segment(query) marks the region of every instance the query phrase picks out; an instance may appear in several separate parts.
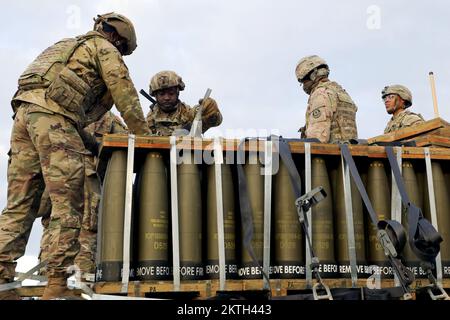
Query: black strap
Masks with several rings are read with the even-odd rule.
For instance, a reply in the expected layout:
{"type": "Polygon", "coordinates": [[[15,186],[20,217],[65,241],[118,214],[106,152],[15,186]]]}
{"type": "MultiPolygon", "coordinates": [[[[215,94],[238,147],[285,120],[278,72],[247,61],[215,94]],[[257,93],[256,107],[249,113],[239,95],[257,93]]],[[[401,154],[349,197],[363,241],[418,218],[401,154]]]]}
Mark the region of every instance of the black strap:
{"type": "Polygon", "coordinates": [[[279,138],[282,139],[287,142],[295,142],[312,143],[321,143],[319,139],[315,138],[300,138],[302,139],[296,138],[284,138],[280,136],[279,138]]]}
{"type": "Polygon", "coordinates": [[[282,160],[288,171],[290,179],[293,192],[296,199],[302,195],[301,184],[301,179],[292,157],[289,144],[288,145],[288,140],[281,137],[272,136],[268,138],[271,140],[278,139],[278,151],[282,160]]]}
{"type": "MultiPolygon", "coordinates": [[[[302,197],[301,179],[292,157],[289,142],[295,141],[296,142],[320,142],[317,138],[305,139],[286,139],[280,136],[280,137],[273,135],[267,139],[272,140],[276,139],[278,142],[278,150],[281,159],[283,163],[286,167],[290,177],[291,185],[294,195],[297,200],[302,197]]],[[[309,222],[307,219],[306,214],[303,219],[299,219],[301,227],[305,236],[307,244],[308,244],[311,261],[311,267],[313,274],[320,285],[322,289],[328,289],[323,282],[319,270],[319,260],[315,253],[312,243],[311,236],[309,232],[309,222]]]]}
{"type": "Polygon", "coordinates": [[[253,216],[252,209],[250,204],[249,197],[247,181],[243,167],[241,163],[245,163],[245,152],[243,148],[246,141],[249,141],[256,138],[244,138],[240,143],[238,147],[237,158],[238,187],[239,199],[240,207],[241,219],[243,234],[243,242],[244,246],[252,259],[254,264],[259,268],[269,284],[270,284],[269,278],[265,272],[257,259],[252,245],[252,241],[254,232],[253,221],[253,216]]]}
{"type": "Polygon", "coordinates": [[[378,141],[380,142],[375,142],[369,145],[384,146],[399,146],[412,147],[416,147],[416,142],[415,140],[412,140],[408,141],[398,141],[386,142],[378,141]]]}
{"type": "MultiPolygon", "coordinates": [[[[295,198],[295,199],[299,199],[302,195],[301,184],[301,178],[293,160],[292,155],[288,141],[297,141],[301,140],[303,141],[308,139],[285,139],[281,137],[276,137],[278,140],[279,151],[280,157],[287,169],[290,177],[291,185],[295,198]]],[[[301,226],[306,237],[307,242],[309,245],[311,257],[312,261],[315,256],[314,250],[312,244],[311,237],[308,230],[309,222],[306,216],[303,218],[305,218],[301,226]]],[[[269,138],[273,140],[274,136],[272,136],[269,138]]],[[[317,140],[316,138],[308,140],[317,140]]]]}
{"type": "Polygon", "coordinates": [[[378,230],[377,236],[394,271],[398,277],[405,294],[409,294],[410,291],[409,286],[414,280],[414,276],[412,272],[403,265],[398,255],[402,250],[405,243],[406,236],[403,227],[399,222],[392,220],[385,220],[379,221],[377,215],[372,206],[353,159],[347,145],[343,144],[340,145],[341,153],[345,160],[350,170],[353,179],[368,211],[373,225],[375,225],[378,230]]]}
{"type": "Polygon", "coordinates": [[[356,165],[350,153],[349,149],[347,145],[343,144],[341,147],[341,153],[349,167],[352,176],[358,190],[362,198],[369,213],[372,224],[378,227],[378,217],[372,205],[363,183],[356,167],[356,165]]]}
{"type": "Polygon", "coordinates": [[[350,144],[355,145],[368,145],[368,140],[364,139],[350,139],[349,142],[350,144]]]}
{"type": "MultiPolygon", "coordinates": [[[[254,230],[253,225],[253,219],[251,206],[249,201],[247,181],[243,167],[241,164],[245,162],[245,154],[243,147],[246,141],[249,141],[256,138],[244,138],[240,143],[238,147],[237,158],[237,165],[240,207],[243,232],[243,243],[254,263],[256,265],[262,270],[262,268],[257,259],[251,242],[253,237],[254,230]]],[[[284,138],[272,135],[273,136],[268,137],[268,141],[278,141],[278,151],[282,160],[288,171],[294,196],[297,200],[302,195],[301,184],[301,179],[292,157],[288,141],[317,142],[319,141],[316,139],[284,139],[284,138]]],[[[310,251],[313,258],[315,256],[308,231],[308,220],[301,224],[301,225],[309,243],[310,251]]],[[[320,282],[320,276],[316,267],[316,275],[320,282]]],[[[263,276],[269,281],[268,277],[263,271],[263,276]]]]}
{"type": "Polygon", "coordinates": [[[391,146],[386,146],[385,148],[392,171],[404,206],[408,211],[408,227],[409,243],[415,255],[423,261],[430,262],[434,262],[440,250],[440,244],[443,240],[442,237],[428,220],[424,218],[420,208],[411,203],[406,190],[401,173],[392,148],[391,146]]]}
{"type": "Polygon", "coordinates": [[[397,252],[401,252],[403,248],[406,241],[406,236],[402,226],[399,222],[392,220],[387,220],[379,221],[378,216],[373,208],[369,197],[367,193],[358,171],[355,163],[347,145],[343,144],[341,147],[341,152],[345,160],[349,167],[352,177],[369,213],[372,223],[372,224],[376,226],[378,230],[385,230],[387,229],[390,233],[391,239],[395,248],[397,252]]]}

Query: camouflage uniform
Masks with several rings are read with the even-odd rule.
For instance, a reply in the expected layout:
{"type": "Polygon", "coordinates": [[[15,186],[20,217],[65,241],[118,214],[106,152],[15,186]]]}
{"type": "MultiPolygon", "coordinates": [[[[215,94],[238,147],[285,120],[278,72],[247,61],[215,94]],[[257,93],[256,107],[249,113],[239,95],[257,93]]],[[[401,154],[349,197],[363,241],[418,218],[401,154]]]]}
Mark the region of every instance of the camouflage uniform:
{"type": "Polygon", "coordinates": [[[36,196],[42,189],[42,179],[48,189],[52,204],[52,210],[48,229],[54,236],[54,244],[49,255],[48,266],[48,276],[55,279],[67,278],[66,268],[71,265],[79,250],[78,236],[81,228],[84,205],[83,193],[85,172],[85,155],[92,155],[86,150],[79,133],[80,128],[99,119],[114,103],[132,132],[139,134],[149,134],[136,91],[124,63],[120,52],[100,32],[90,32],[75,39],[65,39],[44,51],[27,69],[19,79],[19,91],[12,102],[15,115],[11,138],[11,156],[8,171],[8,197],[7,206],[0,217],[0,278],[9,281],[14,277],[15,261],[24,254],[30,227],[37,213],[33,211],[36,196]]]}
{"type": "Polygon", "coordinates": [[[398,130],[402,128],[408,127],[425,122],[425,119],[419,114],[417,114],[407,110],[402,110],[401,112],[391,118],[386,127],[384,131],[385,134],[398,130]]]}
{"type": "Polygon", "coordinates": [[[317,138],[323,143],[335,143],[344,142],[357,137],[356,115],[357,107],[348,94],[339,84],[327,80],[319,83],[312,90],[308,101],[308,105],[306,113],[306,125],[305,132],[306,138],[317,138]]]}
{"type": "Polygon", "coordinates": [[[339,84],[328,80],[329,68],[326,61],[317,55],[313,55],[302,58],[297,65],[295,71],[296,77],[303,89],[309,96],[308,104],[305,117],[306,121],[305,127],[301,128],[302,138],[316,138],[323,143],[342,143],[357,138],[357,134],[356,117],[357,107],[348,94],[339,84]]]}
{"type": "MultiPolygon", "coordinates": [[[[95,273],[95,258],[97,238],[97,223],[98,211],[101,195],[101,183],[96,171],[96,157],[85,155],[85,171],[84,198],[84,213],[79,237],[80,247],[80,251],[75,259],[75,263],[83,273],[95,273]]],[[[50,246],[55,243],[54,238],[48,227],[50,222],[51,204],[47,188],[42,195],[38,216],[42,216],[42,223],[44,230],[41,240],[41,249],[38,260],[43,261],[47,259],[51,251],[50,246]]],[[[85,130],[96,137],[100,143],[104,134],[115,133],[126,133],[127,129],[119,117],[108,111],[101,119],[85,128],[85,130]]],[[[42,268],[41,274],[46,274],[46,268],[42,268]]]]}
{"type": "MultiPolygon", "coordinates": [[[[172,135],[173,131],[177,129],[185,129],[189,131],[199,106],[196,106],[192,108],[180,101],[177,106],[175,111],[170,113],[165,112],[156,104],[152,106],[152,110],[147,114],[147,121],[152,134],[163,136],[168,136],[172,135]]],[[[222,121],[222,116],[217,106],[217,104],[213,99],[209,98],[204,103],[202,115],[202,131],[205,132],[210,128],[220,125],[222,121]]]]}
{"type": "Polygon", "coordinates": [[[383,101],[385,99],[390,95],[395,95],[401,98],[405,102],[402,105],[397,99],[395,102],[394,110],[391,111],[393,114],[384,131],[385,134],[407,127],[422,123],[426,120],[419,114],[414,113],[406,110],[408,108],[412,106],[413,102],[412,94],[410,90],[406,87],[402,85],[396,84],[384,87],[381,93],[383,101]]]}

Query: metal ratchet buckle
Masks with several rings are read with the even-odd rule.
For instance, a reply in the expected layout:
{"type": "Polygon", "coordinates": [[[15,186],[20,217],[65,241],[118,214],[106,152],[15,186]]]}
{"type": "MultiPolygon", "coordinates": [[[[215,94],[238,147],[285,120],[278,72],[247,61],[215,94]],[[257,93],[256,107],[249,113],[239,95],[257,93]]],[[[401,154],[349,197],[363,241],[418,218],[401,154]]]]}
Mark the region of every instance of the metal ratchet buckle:
{"type": "Polygon", "coordinates": [[[428,288],[427,291],[430,296],[432,300],[450,300],[450,298],[446,291],[439,285],[436,283],[432,284],[432,287],[428,288]],[[440,291],[439,292],[439,294],[435,294],[432,289],[440,291]]]}
{"type": "Polygon", "coordinates": [[[333,300],[330,289],[329,288],[327,285],[321,282],[316,282],[318,283],[315,283],[312,289],[313,293],[313,296],[314,300],[333,300]],[[325,292],[325,294],[320,294],[319,295],[318,290],[324,290],[325,292]]]}

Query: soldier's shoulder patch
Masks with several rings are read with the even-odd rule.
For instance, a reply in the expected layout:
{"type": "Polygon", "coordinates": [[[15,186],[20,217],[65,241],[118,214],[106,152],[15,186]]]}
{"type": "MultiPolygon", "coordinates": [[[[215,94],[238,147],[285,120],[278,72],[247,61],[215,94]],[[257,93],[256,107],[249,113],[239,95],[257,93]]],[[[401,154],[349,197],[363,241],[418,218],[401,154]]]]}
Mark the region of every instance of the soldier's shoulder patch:
{"type": "Polygon", "coordinates": [[[321,110],[319,109],[315,109],[312,113],[313,118],[317,119],[320,118],[321,114],[321,110]]]}
{"type": "Polygon", "coordinates": [[[112,53],[115,53],[115,50],[113,48],[109,47],[102,47],[99,49],[99,53],[102,55],[108,55],[112,53]]]}

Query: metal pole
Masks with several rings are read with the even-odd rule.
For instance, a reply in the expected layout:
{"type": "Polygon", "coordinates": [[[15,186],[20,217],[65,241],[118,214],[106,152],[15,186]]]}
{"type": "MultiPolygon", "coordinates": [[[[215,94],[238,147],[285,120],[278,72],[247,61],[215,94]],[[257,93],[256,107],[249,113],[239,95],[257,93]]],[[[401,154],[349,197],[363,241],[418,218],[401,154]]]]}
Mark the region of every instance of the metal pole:
{"type": "MultiPolygon", "coordinates": [[[[435,198],[433,178],[432,167],[430,153],[430,148],[424,148],[425,160],[426,164],[427,180],[429,197],[430,205],[431,220],[432,224],[437,231],[439,231],[438,228],[437,214],[435,198]]],[[[436,258],[436,273],[437,283],[442,287],[442,268],[441,253],[439,253],[436,258]]]]}
{"type": "MultiPolygon", "coordinates": [[[[311,143],[305,143],[305,194],[311,191],[311,143]]],[[[311,252],[309,247],[306,242],[306,254],[305,258],[306,266],[306,282],[308,288],[312,287],[312,281],[311,258],[311,252]]],[[[307,220],[309,223],[308,228],[308,232],[311,238],[311,244],[313,243],[312,224],[311,216],[312,214],[312,208],[306,212],[307,220]]]]}
{"type": "Polygon", "coordinates": [[[124,223],[123,246],[123,259],[122,280],[122,284],[121,293],[128,293],[128,288],[130,272],[130,250],[131,230],[132,208],[133,181],[134,165],[135,138],[136,138],[134,134],[129,134],[128,139],[128,149],[127,160],[125,202],[124,223]]]}
{"type": "MultiPolygon", "coordinates": [[[[272,141],[265,141],[265,149],[264,178],[264,236],[263,243],[264,241],[263,260],[263,269],[266,274],[269,279],[270,277],[270,246],[271,224],[271,201],[272,179],[272,147],[273,149],[272,141]]],[[[264,289],[270,289],[270,284],[267,279],[263,276],[264,282],[264,289]]]]}
{"type": "Polygon", "coordinates": [[[353,216],[352,199],[351,186],[350,177],[350,173],[348,165],[345,161],[341,155],[341,162],[343,173],[343,180],[344,192],[345,206],[346,218],[347,232],[348,252],[351,271],[352,286],[353,288],[357,287],[357,274],[356,251],[354,224],[353,216]]]}
{"type": "MultiPolygon", "coordinates": [[[[401,214],[402,212],[402,202],[400,194],[393,171],[391,170],[392,179],[391,202],[391,219],[402,223],[402,218],[401,214]]],[[[402,172],[402,147],[394,147],[394,152],[396,152],[398,166],[401,174],[402,172]]],[[[400,282],[396,273],[394,273],[394,280],[395,286],[400,286],[400,282]]]]}
{"type": "Polygon", "coordinates": [[[180,266],[179,233],[178,199],[177,171],[177,155],[176,140],[176,136],[171,136],[170,139],[171,148],[170,151],[170,164],[171,198],[171,206],[172,228],[173,256],[173,279],[174,291],[180,291],[180,266]]]}
{"type": "Polygon", "coordinates": [[[429,72],[430,86],[431,84],[432,97],[433,101],[434,111],[435,118],[438,118],[439,116],[438,105],[437,100],[437,96],[436,91],[434,74],[433,72],[429,72]]]}
{"type": "Polygon", "coordinates": [[[217,223],[218,243],[219,265],[219,282],[220,290],[225,290],[226,280],[226,275],[225,268],[226,262],[225,251],[224,228],[223,198],[222,175],[223,153],[220,138],[216,137],[214,140],[214,150],[215,166],[216,198],[217,223]]]}

